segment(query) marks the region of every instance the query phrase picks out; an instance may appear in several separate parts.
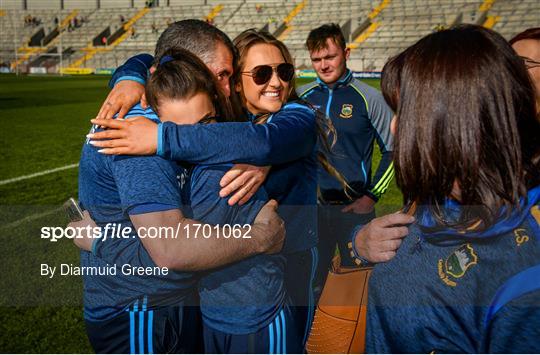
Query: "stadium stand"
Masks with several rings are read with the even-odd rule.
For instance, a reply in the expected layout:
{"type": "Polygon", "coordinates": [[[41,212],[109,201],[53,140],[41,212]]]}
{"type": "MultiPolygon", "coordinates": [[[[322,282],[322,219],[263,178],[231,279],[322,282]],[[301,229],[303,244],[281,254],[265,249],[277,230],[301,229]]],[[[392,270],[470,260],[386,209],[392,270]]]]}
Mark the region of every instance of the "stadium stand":
{"type": "Polygon", "coordinates": [[[309,31],[323,23],[334,22],[341,26],[352,49],[350,67],[360,71],[380,71],[387,59],[428,33],[459,23],[477,23],[494,29],[508,38],[528,27],[540,26],[540,2],[536,0],[383,0],[379,1],[357,0],[222,0],[154,0],[148,9],[149,0],[2,0],[0,7],[1,42],[0,63],[10,63],[13,68],[27,72],[32,65],[46,67],[48,72],[58,72],[61,49],[63,67],[84,68],[115,68],[131,55],[142,52],[152,52],[159,35],[169,23],[182,19],[195,18],[206,20],[223,30],[233,38],[246,28],[266,28],[287,44],[296,60],[297,68],[310,68],[310,61],[304,43],[309,31]],[[39,19],[39,24],[27,25],[24,19],[29,16],[39,19]],[[78,19],[77,26],[70,25],[72,18],[78,19]]]}
{"type": "Polygon", "coordinates": [[[540,27],[540,2],[537,0],[518,0],[514,1],[507,1],[495,2],[489,13],[498,18],[496,23],[492,28],[500,33],[509,40],[516,34],[527,28],[536,27],[540,27]]]}
{"type": "Polygon", "coordinates": [[[458,18],[463,15],[471,19],[474,18],[474,14],[482,2],[477,0],[392,0],[371,22],[377,25],[375,31],[362,42],[351,52],[351,66],[368,71],[381,69],[388,58],[409,46],[422,37],[440,28],[461,22],[458,18]]]}

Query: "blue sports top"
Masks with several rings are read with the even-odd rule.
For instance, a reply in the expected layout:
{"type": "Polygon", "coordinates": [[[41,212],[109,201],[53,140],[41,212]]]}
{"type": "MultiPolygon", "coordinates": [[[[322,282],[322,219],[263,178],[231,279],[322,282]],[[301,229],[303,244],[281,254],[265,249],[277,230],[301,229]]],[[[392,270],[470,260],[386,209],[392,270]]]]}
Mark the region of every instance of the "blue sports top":
{"type": "MultiPolygon", "coordinates": [[[[433,218],[427,209],[418,209],[416,216],[417,223],[410,229],[410,234],[405,238],[394,259],[387,263],[378,264],[373,271],[369,285],[369,292],[366,347],[367,353],[428,353],[433,351],[439,353],[540,353],[540,279],[537,272],[540,261],[540,186],[529,191],[527,204],[523,203],[521,211],[514,211],[508,219],[502,213],[498,222],[483,231],[459,231],[448,229],[432,233],[424,232],[422,227],[435,226],[433,218]]],[[[448,202],[445,211],[450,218],[461,209],[458,204],[448,202]]]]}
{"type": "MultiPolygon", "coordinates": [[[[200,304],[204,322],[212,328],[228,334],[245,334],[254,333],[269,325],[281,310],[286,299],[285,295],[284,278],[285,258],[280,254],[267,255],[260,254],[226,266],[204,272],[199,285],[200,304]]],[[[226,198],[220,198],[219,193],[220,187],[219,182],[225,173],[231,168],[232,164],[222,165],[198,165],[193,168],[190,175],[190,204],[192,211],[192,218],[213,225],[240,225],[251,224],[262,207],[269,200],[264,188],[259,189],[254,197],[242,206],[229,206],[226,198]]]]}
{"type": "MultiPolygon", "coordinates": [[[[89,212],[92,218],[99,226],[104,227],[108,223],[115,223],[123,228],[131,228],[133,238],[107,238],[106,242],[96,241],[94,253],[81,251],[81,267],[102,268],[116,266],[116,275],[84,275],[84,315],[87,320],[103,320],[112,318],[147,295],[148,302],[144,305],[150,309],[156,306],[179,304],[196,289],[197,278],[193,273],[171,272],[167,275],[138,276],[126,275],[120,271],[124,262],[111,262],[107,255],[119,250],[123,253],[131,255],[131,259],[125,262],[134,265],[156,266],[144,248],[140,249],[135,229],[130,220],[130,215],[176,209],[181,207],[180,195],[177,178],[181,170],[175,163],[156,156],[109,156],[98,153],[97,148],[84,143],[81,156],[79,170],[79,199],[82,207],[89,212]]],[[[140,115],[141,109],[136,107],[130,113],[135,116],[140,115]]]]}

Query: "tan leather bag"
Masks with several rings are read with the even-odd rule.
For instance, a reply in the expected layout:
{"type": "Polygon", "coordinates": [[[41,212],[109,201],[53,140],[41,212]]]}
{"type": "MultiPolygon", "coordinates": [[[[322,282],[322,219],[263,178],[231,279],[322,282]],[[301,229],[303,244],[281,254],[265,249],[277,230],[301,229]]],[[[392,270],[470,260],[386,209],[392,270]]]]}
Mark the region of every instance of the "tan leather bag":
{"type": "Polygon", "coordinates": [[[324,353],[363,353],[365,348],[365,341],[368,283],[372,268],[368,267],[360,268],[350,268],[340,267],[339,257],[335,257],[332,263],[332,268],[329,272],[321,297],[318,304],[310,334],[306,346],[307,352],[311,354],[324,353]]]}

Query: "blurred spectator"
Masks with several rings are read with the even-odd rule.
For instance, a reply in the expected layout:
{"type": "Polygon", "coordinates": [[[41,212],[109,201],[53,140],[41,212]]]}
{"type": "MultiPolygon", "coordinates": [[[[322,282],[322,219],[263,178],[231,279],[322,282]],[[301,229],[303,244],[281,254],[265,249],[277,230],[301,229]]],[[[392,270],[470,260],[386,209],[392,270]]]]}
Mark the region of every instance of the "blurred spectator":
{"type": "Polygon", "coordinates": [[[534,84],[536,92],[536,104],[537,112],[540,112],[540,27],[528,29],[518,34],[511,39],[510,43],[516,52],[523,60],[526,66],[534,84]]]}
{"type": "Polygon", "coordinates": [[[56,17],[55,16],[54,21],[55,26],[58,26],[59,22],[58,17],[56,17]]]}
{"type": "Polygon", "coordinates": [[[108,42],[107,44],[108,40],[106,36],[103,36],[101,39],[101,41],[102,45],[107,46],[108,42]]]}
{"type": "Polygon", "coordinates": [[[172,20],[169,16],[166,20],[166,24],[168,28],[171,24],[172,22],[172,20]]]}
{"type": "Polygon", "coordinates": [[[119,15],[119,20],[121,24],[124,24],[125,20],[125,17],[123,15],[119,15]]]}
{"type": "Polygon", "coordinates": [[[131,38],[133,39],[137,38],[138,35],[134,26],[133,28],[132,26],[131,31],[131,38]]]}
{"type": "Polygon", "coordinates": [[[154,23],[153,22],[151,26],[152,32],[152,33],[157,34],[158,32],[158,28],[156,24],[154,23]]]}
{"type": "Polygon", "coordinates": [[[261,13],[263,10],[263,6],[260,4],[256,4],[255,7],[257,13],[261,13]]]}

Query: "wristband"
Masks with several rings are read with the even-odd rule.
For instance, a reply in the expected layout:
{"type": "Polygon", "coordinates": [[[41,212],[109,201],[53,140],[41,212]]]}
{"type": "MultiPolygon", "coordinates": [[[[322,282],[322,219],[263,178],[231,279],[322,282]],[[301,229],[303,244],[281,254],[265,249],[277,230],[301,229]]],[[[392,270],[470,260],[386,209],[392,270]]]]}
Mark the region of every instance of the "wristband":
{"type": "Polygon", "coordinates": [[[163,124],[159,122],[158,127],[157,148],[157,152],[155,153],[159,156],[163,157],[163,148],[162,150],[163,142],[163,124]]]}
{"type": "Polygon", "coordinates": [[[97,251],[97,246],[98,244],[97,243],[102,239],[94,239],[92,244],[91,251],[91,252],[93,256],[98,256],[96,255],[97,251]]]}
{"type": "Polygon", "coordinates": [[[355,245],[355,237],[358,232],[359,231],[365,226],[363,225],[357,225],[353,230],[352,234],[351,235],[351,240],[347,245],[350,252],[351,257],[358,266],[366,266],[370,264],[370,262],[364,258],[360,256],[357,249],[355,245]]]}
{"type": "Polygon", "coordinates": [[[143,85],[146,85],[146,80],[136,76],[122,76],[116,80],[114,84],[115,85],[120,82],[122,81],[126,81],[127,80],[136,82],[143,85]]]}

